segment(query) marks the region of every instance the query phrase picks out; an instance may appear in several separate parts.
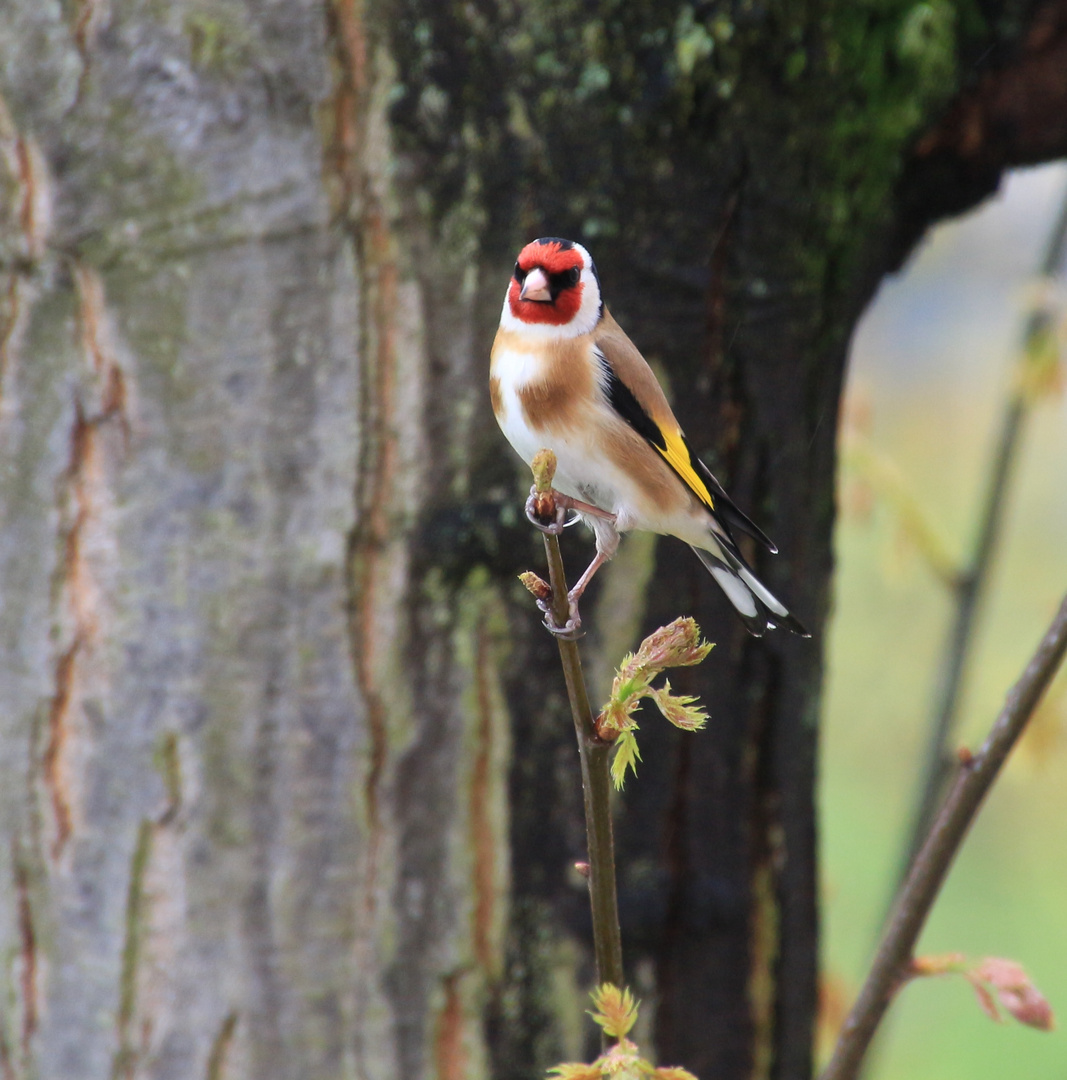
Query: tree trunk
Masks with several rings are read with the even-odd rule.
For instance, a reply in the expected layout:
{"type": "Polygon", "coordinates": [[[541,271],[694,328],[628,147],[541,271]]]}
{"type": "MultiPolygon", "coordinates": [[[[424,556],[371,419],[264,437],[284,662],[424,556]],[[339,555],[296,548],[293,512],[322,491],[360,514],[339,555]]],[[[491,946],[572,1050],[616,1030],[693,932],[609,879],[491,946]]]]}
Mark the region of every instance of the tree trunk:
{"type": "MultiPolygon", "coordinates": [[[[567,864],[583,854],[578,772],[554,650],[512,576],[539,560],[521,514],[523,481],[493,425],[484,391],[486,357],[516,246],[541,232],[576,236],[595,252],[611,309],[671,383],[683,425],[738,500],[783,548],[759,567],[816,635],[749,641],[688,551],[631,536],[588,608],[590,667],[601,684],[644,627],[692,613],[719,647],[681,684],[702,695],[715,721],[706,735],[678,741],[649,727],[644,769],[619,811],[624,939],[635,986],[660,1002],[654,1031],[659,1056],[715,1078],[807,1075],[815,997],[816,926],[813,785],[823,622],[828,608],[836,409],[849,330],[877,281],[934,217],[988,191],[1004,165],[1064,150],[1045,124],[1005,136],[1005,113],[1060,116],[1053,58],[1066,40],[1062,4],[1007,9],[1003,25],[929,4],[877,16],[847,5],[663,8],[655,3],[396,0],[138,2],[9,0],[0,16],[0,766],[0,937],[7,960],[0,1018],[0,1073],[5,1078],[531,1077],[580,1048],[588,966],[584,897],[567,864]],[[978,54],[1003,46],[983,75],[964,84],[978,54]]],[[[572,572],[587,553],[568,536],[572,572]]]]}
{"type": "Polygon", "coordinates": [[[390,188],[395,159],[384,111],[392,70],[357,5],[283,4],[50,4],[19,0],[0,15],[3,85],[2,515],[2,815],[0,927],[6,957],[0,1064],[4,1077],[454,1077],[481,1074],[480,994],[498,963],[506,894],[504,779],[508,735],[496,667],[502,636],[498,603],[482,574],[448,586],[418,556],[416,522],[426,503],[461,491],[469,457],[469,405],[481,388],[484,361],[470,345],[470,304],[446,251],[438,262],[444,284],[428,303],[412,270],[421,232],[390,188]],[[455,403],[426,423],[431,401],[455,403]]]}

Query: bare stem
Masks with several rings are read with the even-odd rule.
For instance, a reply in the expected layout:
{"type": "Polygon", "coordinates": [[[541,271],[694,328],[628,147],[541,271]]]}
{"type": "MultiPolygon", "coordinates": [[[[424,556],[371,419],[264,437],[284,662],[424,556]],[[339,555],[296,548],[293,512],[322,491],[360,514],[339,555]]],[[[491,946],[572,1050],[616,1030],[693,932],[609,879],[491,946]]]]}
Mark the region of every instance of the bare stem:
{"type": "Polygon", "coordinates": [[[834,1053],[820,1080],[852,1080],[856,1077],[870,1042],[892,999],[906,975],[917,940],[955,856],[988,791],[1067,652],[1067,596],[1028,665],[1011,691],[983,746],[976,755],[961,760],[950,791],[918,851],[894,905],[884,935],[863,988],[840,1033],[834,1053]]]}
{"type": "MultiPolygon", "coordinates": [[[[973,644],[976,617],[990,574],[1001,529],[1009,482],[1032,399],[1019,383],[1007,402],[997,443],[977,537],[968,567],[957,577],[955,617],[946,642],[935,694],[936,705],[927,743],[921,787],[898,881],[898,887],[927,833],[952,772],[951,742],[957,721],[962,682],[973,644]]],[[[1056,274],[1063,260],[1067,243],[1067,200],[1066,196],[1048,239],[1039,272],[1045,278],[1056,274]]],[[[1050,312],[1040,307],[1029,314],[1023,334],[1023,350],[1049,329],[1050,312]]]]}
{"type": "MultiPolygon", "coordinates": [[[[611,983],[621,988],[624,984],[621,941],[617,903],[613,834],[610,804],[610,753],[612,744],[597,737],[576,641],[559,639],[558,643],[580,754],[587,836],[590,898],[598,985],[611,983]]],[[[563,625],[568,617],[567,585],[557,536],[545,535],[544,539],[553,596],[554,615],[558,624],[563,625]]]]}
{"type": "MultiPolygon", "coordinates": [[[[579,750],[582,776],[588,852],[588,877],[598,986],[608,982],[620,988],[624,986],[621,941],[618,914],[611,807],[610,755],[612,743],[597,736],[576,641],[557,638],[579,750]]],[[[544,539],[552,596],[553,617],[557,625],[564,626],[569,617],[568,589],[557,535],[545,533],[544,539]]],[[[548,523],[556,519],[556,503],[551,485],[556,466],[555,455],[543,449],[532,462],[537,496],[533,516],[548,523]]]]}

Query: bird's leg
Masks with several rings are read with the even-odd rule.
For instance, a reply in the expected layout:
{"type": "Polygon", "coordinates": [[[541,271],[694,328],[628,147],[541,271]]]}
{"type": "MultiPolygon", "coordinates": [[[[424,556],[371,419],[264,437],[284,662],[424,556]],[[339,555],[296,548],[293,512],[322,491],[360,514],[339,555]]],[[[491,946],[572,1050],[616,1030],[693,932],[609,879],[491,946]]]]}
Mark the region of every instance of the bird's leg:
{"type": "Polygon", "coordinates": [[[616,518],[615,514],[590,504],[556,492],[556,503],[567,509],[599,519],[614,525],[616,518]]]}
{"type": "Polygon", "coordinates": [[[557,625],[553,616],[550,601],[538,601],[538,605],[545,614],[544,624],[549,631],[558,637],[566,640],[573,640],[581,636],[581,620],[578,608],[578,602],[597,571],[616,554],[619,542],[619,535],[614,526],[616,517],[601,511],[595,520],[594,527],[597,543],[596,555],[579,579],[568,593],[568,618],[566,624],[561,627],[557,625]]]}
{"type": "Polygon", "coordinates": [[[575,640],[583,635],[578,607],[578,602],[592,578],[600,567],[609,560],[610,556],[598,550],[594,558],[573,588],[568,593],[568,621],[561,627],[555,621],[552,610],[551,600],[537,600],[538,606],[545,615],[544,625],[554,636],[567,640],[575,640]]]}

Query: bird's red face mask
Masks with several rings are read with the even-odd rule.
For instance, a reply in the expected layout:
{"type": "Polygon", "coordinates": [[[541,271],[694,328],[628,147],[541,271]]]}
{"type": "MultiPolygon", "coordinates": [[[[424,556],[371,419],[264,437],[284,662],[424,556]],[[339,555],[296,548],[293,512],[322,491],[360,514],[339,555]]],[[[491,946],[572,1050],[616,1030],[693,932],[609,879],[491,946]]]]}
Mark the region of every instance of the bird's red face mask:
{"type": "Polygon", "coordinates": [[[508,295],[512,315],[525,322],[564,326],[570,322],[580,310],[584,286],[580,279],[582,268],[582,256],[577,250],[564,248],[558,243],[541,243],[534,241],[520,251],[508,295]]]}

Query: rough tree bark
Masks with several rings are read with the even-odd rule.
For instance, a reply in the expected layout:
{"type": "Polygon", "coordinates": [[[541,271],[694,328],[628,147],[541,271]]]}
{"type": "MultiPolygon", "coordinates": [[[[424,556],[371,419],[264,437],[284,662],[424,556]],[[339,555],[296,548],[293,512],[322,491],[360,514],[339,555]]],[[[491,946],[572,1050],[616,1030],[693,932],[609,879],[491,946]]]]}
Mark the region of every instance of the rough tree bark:
{"type": "Polygon", "coordinates": [[[470,347],[464,277],[446,251],[432,311],[412,270],[421,231],[390,189],[394,159],[385,112],[390,66],[380,46],[368,45],[360,4],[42,3],[5,3],[0,19],[3,114],[2,510],[0,935],[5,959],[0,1025],[0,1073],[6,1077],[416,1077],[480,1072],[479,993],[498,956],[506,878],[504,788],[507,733],[495,668],[499,619],[491,592],[475,574],[448,592],[413,555],[417,519],[431,492],[463,487],[471,406],[485,361],[470,347]],[[426,422],[434,398],[455,405],[426,422]]]}
{"type": "Polygon", "coordinates": [[[555,654],[511,576],[538,558],[518,511],[521,482],[493,427],[483,389],[487,351],[515,246],[538,233],[574,234],[594,250],[613,311],[666,373],[687,431],[784,552],[761,568],[815,631],[814,641],[745,639],[687,551],[631,537],[597,594],[613,613],[589,644],[600,672],[649,624],[692,613],[720,647],[688,681],[716,719],[707,736],[678,743],[651,731],[645,767],[620,812],[624,931],[635,983],[660,1001],[654,1033],[660,1054],[711,1078],[808,1075],[817,957],[813,789],[822,628],[828,608],[836,409],[849,331],[881,275],[901,259],[929,222],[990,192],[1004,166],[1065,151],[1067,4],[715,3],[338,0],[129,2],[10,0],[0,12],[0,824],[0,933],[5,961],[0,1009],[0,1074],[6,1077],[532,1077],[573,1048],[587,975],[582,891],[566,868],[581,853],[580,792],[555,654]]]}

